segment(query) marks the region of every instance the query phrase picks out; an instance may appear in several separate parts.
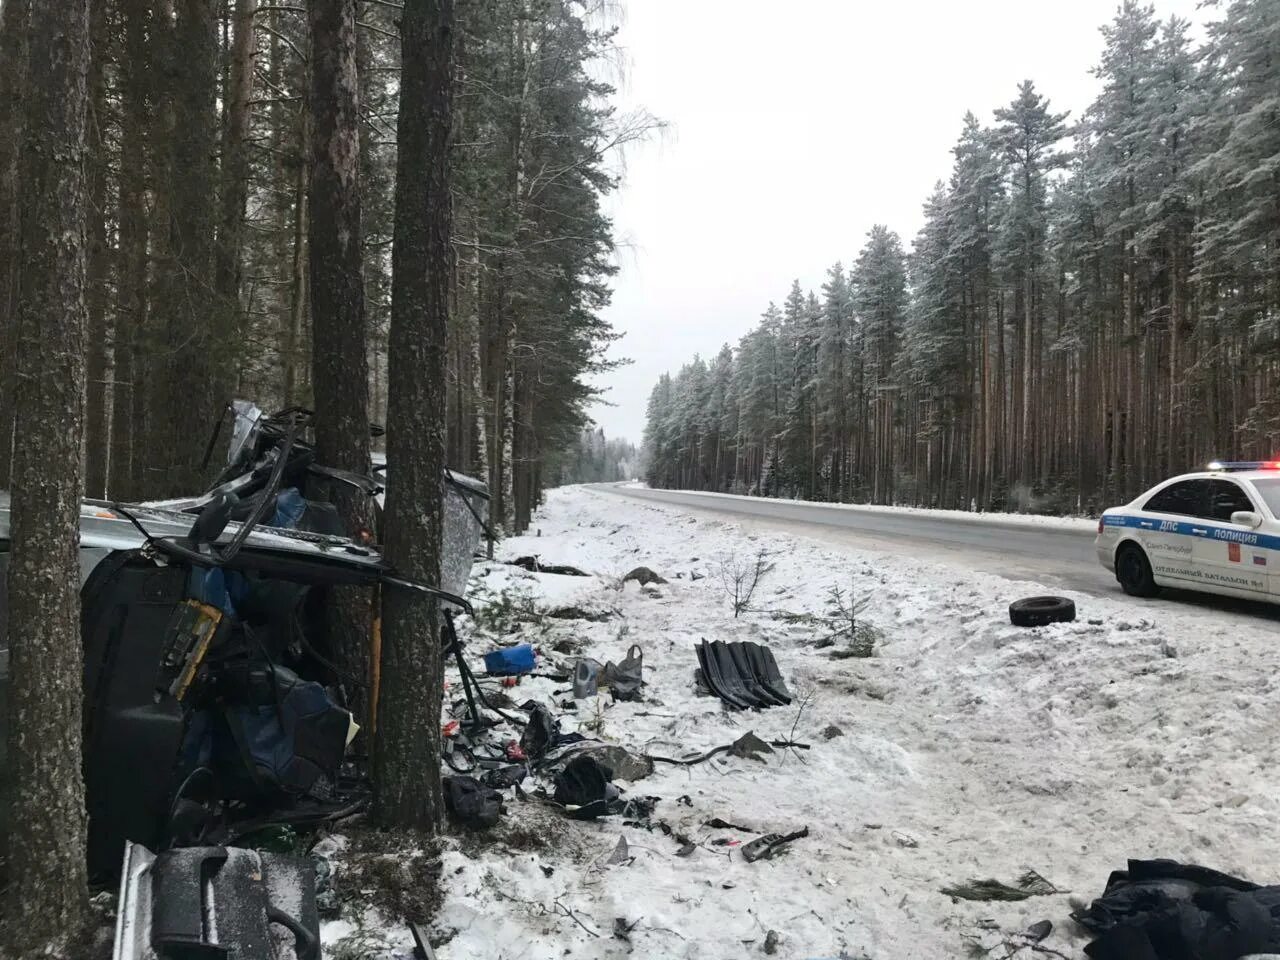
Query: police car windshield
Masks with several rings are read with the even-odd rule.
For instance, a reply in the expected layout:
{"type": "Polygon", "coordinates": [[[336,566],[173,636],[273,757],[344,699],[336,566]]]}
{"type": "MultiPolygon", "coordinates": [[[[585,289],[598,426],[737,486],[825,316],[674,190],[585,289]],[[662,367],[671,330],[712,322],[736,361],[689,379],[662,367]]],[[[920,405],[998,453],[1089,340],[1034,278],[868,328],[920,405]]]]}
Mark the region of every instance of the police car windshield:
{"type": "Polygon", "coordinates": [[[1254,480],[1253,485],[1264,500],[1268,508],[1274,517],[1280,518],[1280,477],[1254,480]]]}

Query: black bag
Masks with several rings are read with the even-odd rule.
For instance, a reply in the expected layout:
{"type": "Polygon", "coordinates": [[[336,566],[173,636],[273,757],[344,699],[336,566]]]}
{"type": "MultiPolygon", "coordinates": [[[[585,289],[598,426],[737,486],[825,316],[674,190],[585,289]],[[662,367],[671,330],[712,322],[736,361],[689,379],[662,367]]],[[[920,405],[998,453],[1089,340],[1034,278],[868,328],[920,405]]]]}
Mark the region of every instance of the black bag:
{"type": "Polygon", "coordinates": [[[579,756],[572,760],[556,777],[553,800],[569,808],[568,814],[574,819],[593,819],[610,813],[610,803],[619,799],[619,789],[611,783],[613,774],[611,769],[590,756],[579,756]]]}
{"type": "Polygon", "coordinates": [[[244,800],[264,799],[273,803],[305,796],[327,799],[344,758],[351,714],[337,705],[320,684],[302,680],[287,667],[248,663],[243,670],[226,669],[227,678],[237,677],[236,683],[226,683],[228,693],[220,707],[195,711],[188,726],[183,758],[186,770],[209,766],[228,796],[244,800]]]}
{"type": "Polygon", "coordinates": [[[1280,948],[1280,886],[1265,887],[1210,869],[1168,860],[1129,860],[1127,870],[1112,872],[1102,897],[1070,916],[1096,937],[1084,950],[1087,955],[1098,960],[1232,960],[1250,954],[1272,954],[1280,948]]]}
{"type": "Polygon", "coordinates": [[[557,741],[560,731],[558,722],[544,705],[531,701],[522,708],[530,712],[529,718],[521,738],[520,745],[529,761],[539,761],[557,741]]]}
{"type": "Polygon", "coordinates": [[[477,829],[492,827],[498,822],[502,809],[502,794],[485,786],[473,778],[465,776],[448,776],[442,780],[447,811],[465,826],[477,829]]]}
{"type": "Polygon", "coordinates": [[[643,666],[643,650],[638,644],[633,644],[628,651],[627,657],[620,664],[615,664],[611,661],[606,664],[603,671],[603,681],[609,688],[614,699],[621,701],[639,701],[643,699],[641,688],[643,684],[642,674],[643,666]]]}

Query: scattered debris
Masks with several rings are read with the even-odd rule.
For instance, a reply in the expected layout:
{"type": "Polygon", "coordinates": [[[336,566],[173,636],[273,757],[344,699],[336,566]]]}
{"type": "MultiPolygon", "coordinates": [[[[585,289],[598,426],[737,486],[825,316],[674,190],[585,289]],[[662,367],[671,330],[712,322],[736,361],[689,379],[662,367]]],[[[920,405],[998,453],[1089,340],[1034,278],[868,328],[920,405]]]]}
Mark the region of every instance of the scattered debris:
{"type": "Polygon", "coordinates": [[[446,810],[462,825],[475,829],[482,829],[494,826],[498,821],[502,812],[503,799],[502,794],[471,777],[458,775],[442,778],[446,810]]]}
{"type": "Polygon", "coordinates": [[[789,740],[776,740],[766,743],[755,736],[751,731],[732,743],[719,746],[705,753],[681,759],[670,758],[649,754],[645,755],[651,760],[676,765],[690,766],[707,761],[723,753],[732,753],[737,748],[735,755],[763,761],[763,754],[772,752],[771,748],[805,750],[811,749],[810,745],[789,740]],[[760,749],[759,744],[763,744],[764,750],[760,749]]]}
{"type": "Polygon", "coordinates": [[[526,643],[502,648],[484,655],[483,659],[487,673],[491,676],[515,676],[532,672],[536,666],[536,655],[531,644],[526,643]]]}
{"type": "Polygon", "coordinates": [[[1020,901],[1036,896],[1064,893],[1035,871],[1028,871],[1019,877],[1015,887],[994,879],[971,879],[964,883],[942,888],[941,892],[955,899],[984,902],[997,901],[1020,901]]]}
{"type": "Polygon", "coordinates": [[[546,573],[556,575],[586,577],[591,575],[571,565],[543,564],[537,556],[524,556],[506,563],[534,572],[546,573]]]}
{"type": "Polygon", "coordinates": [[[605,862],[608,865],[619,865],[624,864],[633,859],[629,851],[629,847],[625,836],[620,836],[614,849],[605,862]]]}
{"type": "Polygon", "coordinates": [[[1075,602],[1067,598],[1055,596],[1038,596],[1015,601],[1009,605],[1010,622],[1016,626],[1029,627],[1042,626],[1057,622],[1067,622],[1074,621],[1076,616],[1075,602]]]}
{"type": "Polygon", "coordinates": [[[555,777],[554,801],[565,807],[571,818],[578,819],[593,819],[614,812],[611,804],[620,798],[620,790],[610,782],[613,777],[612,771],[590,756],[576,756],[555,777]]]}
{"type": "Polygon", "coordinates": [[[769,647],[749,642],[724,643],[720,641],[708,642],[704,640],[697,645],[695,649],[703,679],[711,691],[728,705],[737,709],[760,708],[790,704],[792,698],[769,647]]]}
{"type": "Polygon", "coordinates": [[[728,753],[733,756],[765,762],[765,756],[774,752],[772,747],[750,731],[744,734],[729,747],[728,753]]]}
{"type": "Polygon", "coordinates": [[[620,664],[615,664],[611,661],[607,662],[603,669],[601,682],[608,687],[615,700],[633,701],[642,699],[641,690],[643,683],[643,649],[637,644],[632,644],[625,659],[620,664]]]}
{"type": "Polygon", "coordinates": [[[556,742],[560,734],[559,721],[555,719],[544,705],[532,702],[525,704],[524,709],[528,711],[529,717],[521,737],[519,745],[527,758],[536,761],[541,759],[556,742]]]}
{"type": "Polygon", "coordinates": [[[582,641],[575,637],[561,637],[552,642],[551,647],[555,652],[566,655],[571,655],[577,652],[582,646],[582,641]]]}
{"type": "Polygon", "coordinates": [[[598,692],[599,677],[604,667],[598,661],[590,658],[583,658],[576,661],[573,678],[573,695],[575,699],[588,699],[596,696],[598,692]]]}
{"type": "Polygon", "coordinates": [[[630,782],[639,781],[651,775],[654,770],[653,759],[645,755],[634,753],[619,745],[587,741],[569,746],[562,755],[557,756],[549,765],[548,773],[553,776],[557,774],[576,758],[583,756],[590,757],[600,764],[610,769],[612,778],[630,782]]]}
{"type": "Polygon", "coordinates": [[[267,957],[275,955],[273,925],[289,932],[296,960],[320,960],[321,952],[315,898],[314,871],[311,860],[235,847],[192,847],[153,854],[141,845],[126,841],[119,897],[114,960],[151,960],[156,957],[201,956],[267,957]],[[207,923],[207,916],[218,916],[218,925],[207,923]]]}
{"type": "Polygon", "coordinates": [[[753,840],[742,848],[741,854],[748,863],[770,859],[788,844],[798,839],[809,837],[809,830],[806,826],[800,830],[786,835],[775,834],[767,834],[753,840]]]}
{"type": "Polygon", "coordinates": [[[622,579],[622,583],[633,582],[637,582],[642,587],[652,584],[668,584],[667,580],[646,566],[639,566],[627,573],[622,579]]]}
{"type": "Polygon", "coordinates": [[[545,615],[549,618],[567,620],[579,620],[596,623],[605,622],[617,616],[617,612],[611,609],[603,608],[590,610],[577,606],[570,605],[548,609],[545,615]]]}
{"type": "Polygon", "coordinates": [[[1037,922],[1031,926],[1025,931],[1024,936],[1036,942],[1040,942],[1047,938],[1053,929],[1053,925],[1050,920],[1046,919],[1037,922]]]}
{"type": "Polygon", "coordinates": [[[718,817],[705,821],[705,826],[717,829],[732,829],[750,833],[759,833],[755,829],[726,821],[718,817]]]}
{"type": "Polygon", "coordinates": [[[414,943],[413,960],[436,960],[436,956],[431,946],[424,929],[416,923],[410,923],[409,927],[414,943]]]}

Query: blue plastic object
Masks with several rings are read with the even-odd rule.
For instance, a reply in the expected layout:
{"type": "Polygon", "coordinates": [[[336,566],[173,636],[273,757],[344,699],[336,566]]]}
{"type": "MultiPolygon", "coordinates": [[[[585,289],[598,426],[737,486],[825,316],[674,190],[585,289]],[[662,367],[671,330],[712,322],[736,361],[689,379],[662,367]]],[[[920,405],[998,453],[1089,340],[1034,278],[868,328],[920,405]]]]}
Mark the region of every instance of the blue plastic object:
{"type": "Polygon", "coordinates": [[[485,670],[491,675],[504,676],[524,674],[532,671],[536,665],[534,649],[531,644],[521,644],[516,646],[502,649],[484,655],[485,670]]]}

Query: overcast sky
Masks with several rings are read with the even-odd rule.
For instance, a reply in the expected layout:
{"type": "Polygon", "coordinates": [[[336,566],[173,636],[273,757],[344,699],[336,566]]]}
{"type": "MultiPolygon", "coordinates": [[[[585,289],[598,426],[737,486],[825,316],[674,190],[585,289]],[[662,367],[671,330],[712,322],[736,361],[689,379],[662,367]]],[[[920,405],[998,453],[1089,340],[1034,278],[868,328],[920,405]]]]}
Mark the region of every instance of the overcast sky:
{"type": "MultiPolygon", "coordinates": [[[[910,243],[921,223],[921,205],[935,182],[949,175],[952,148],[967,109],[989,123],[992,110],[1011,101],[1019,81],[1030,77],[1057,110],[1070,109],[1074,120],[1096,94],[1097,82],[1090,72],[1103,47],[1099,27],[1114,16],[1117,0],[786,0],[628,0],[619,40],[623,52],[622,109],[644,106],[671,125],[665,135],[627,152],[625,185],[608,203],[620,245],[614,298],[605,316],[623,336],[609,353],[634,362],[601,378],[609,403],[591,411],[607,435],[641,441],[646,400],[658,375],[740,339],[772,300],[781,303],[793,278],[815,291],[832,262],[852,263],[870,226],[883,221],[910,243]]],[[[1203,20],[1194,0],[1157,0],[1157,15],[1203,20]]]]}

